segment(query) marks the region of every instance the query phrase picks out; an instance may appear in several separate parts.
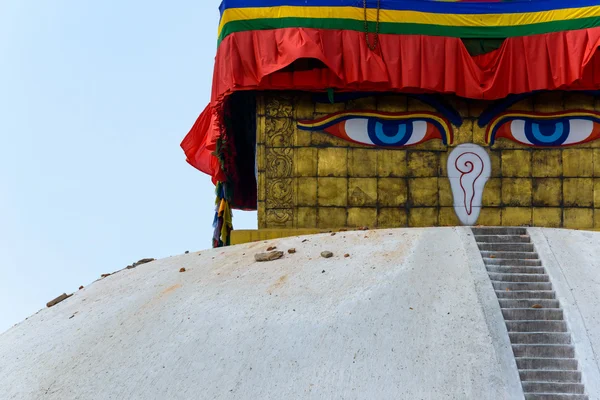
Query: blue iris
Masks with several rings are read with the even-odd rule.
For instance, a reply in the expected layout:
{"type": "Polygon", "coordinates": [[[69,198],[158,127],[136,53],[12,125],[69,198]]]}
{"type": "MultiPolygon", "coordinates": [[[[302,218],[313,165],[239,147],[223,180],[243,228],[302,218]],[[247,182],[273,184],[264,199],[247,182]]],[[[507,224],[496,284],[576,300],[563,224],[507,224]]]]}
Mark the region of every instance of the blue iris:
{"type": "Polygon", "coordinates": [[[524,132],[527,139],[534,145],[549,146],[558,146],[564,143],[569,136],[570,130],[570,125],[568,120],[556,120],[538,121],[534,122],[528,119],[525,123],[524,132]]]}
{"type": "Polygon", "coordinates": [[[390,121],[370,119],[368,123],[368,135],[373,144],[383,146],[403,146],[409,141],[413,133],[413,125],[411,121],[404,122],[400,121],[390,121]]]}

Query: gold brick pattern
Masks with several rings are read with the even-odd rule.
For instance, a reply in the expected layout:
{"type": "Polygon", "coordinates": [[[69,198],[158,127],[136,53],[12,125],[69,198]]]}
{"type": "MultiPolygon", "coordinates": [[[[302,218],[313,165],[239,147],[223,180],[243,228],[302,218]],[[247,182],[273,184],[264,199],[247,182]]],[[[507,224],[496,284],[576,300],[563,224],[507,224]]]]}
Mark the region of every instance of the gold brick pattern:
{"type": "MultiPolygon", "coordinates": [[[[257,100],[257,171],[258,224],[260,229],[326,229],[361,226],[378,227],[429,226],[452,226],[460,224],[453,208],[454,201],[447,175],[448,153],[458,144],[475,143],[487,149],[491,162],[491,177],[485,185],[478,225],[528,225],[587,229],[592,228],[600,229],[600,140],[564,148],[533,148],[505,139],[498,139],[492,148],[485,143],[486,127],[480,127],[476,119],[490,103],[467,100],[449,96],[447,100],[464,118],[461,127],[454,127],[454,143],[446,147],[439,139],[402,149],[376,148],[348,142],[324,132],[311,132],[300,130],[296,127],[297,120],[310,120],[343,110],[377,110],[383,112],[432,111],[431,107],[413,98],[400,95],[384,95],[367,97],[334,104],[314,103],[310,94],[264,93],[257,100]]],[[[600,100],[585,93],[541,93],[512,105],[508,110],[547,112],[578,109],[600,110],[600,100]]]]}

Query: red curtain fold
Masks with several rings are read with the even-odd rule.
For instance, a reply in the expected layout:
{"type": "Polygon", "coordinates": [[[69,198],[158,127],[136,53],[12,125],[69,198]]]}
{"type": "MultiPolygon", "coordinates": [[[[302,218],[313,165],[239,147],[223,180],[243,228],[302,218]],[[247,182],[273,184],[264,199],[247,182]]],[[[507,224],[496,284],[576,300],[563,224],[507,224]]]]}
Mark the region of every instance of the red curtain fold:
{"type": "Polygon", "coordinates": [[[342,91],[429,92],[454,94],[466,98],[491,100],[504,98],[508,95],[543,90],[597,90],[600,86],[600,60],[596,51],[600,44],[600,28],[559,32],[532,36],[508,38],[498,50],[472,58],[459,38],[415,35],[379,35],[379,45],[376,51],[371,51],[366,44],[364,33],[352,31],[291,28],[260,31],[248,31],[231,34],[219,45],[215,65],[211,102],[199,117],[181,145],[190,164],[213,177],[213,181],[225,179],[219,165],[212,153],[220,133],[219,119],[225,97],[235,90],[289,90],[322,91],[331,88],[342,91]],[[282,70],[298,59],[313,59],[321,61],[326,67],[303,71],[282,70]]]}

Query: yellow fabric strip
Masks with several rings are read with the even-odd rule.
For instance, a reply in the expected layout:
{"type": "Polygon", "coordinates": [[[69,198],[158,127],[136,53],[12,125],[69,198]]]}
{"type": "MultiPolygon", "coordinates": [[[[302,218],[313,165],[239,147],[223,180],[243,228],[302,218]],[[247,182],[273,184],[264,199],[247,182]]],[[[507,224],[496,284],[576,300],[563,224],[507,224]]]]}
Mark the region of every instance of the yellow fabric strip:
{"type": "MultiPolygon", "coordinates": [[[[412,11],[380,10],[380,21],[386,23],[417,24],[424,24],[444,26],[467,27],[495,27],[529,25],[555,21],[572,20],[594,17],[600,17],[600,6],[563,9],[525,13],[497,14],[443,14],[412,11]]],[[[310,7],[281,6],[277,7],[266,7],[227,9],[223,14],[219,27],[218,35],[220,36],[223,28],[229,22],[258,19],[297,18],[339,19],[364,20],[364,10],[359,7],[310,7]]],[[[368,21],[375,21],[377,17],[377,11],[373,9],[367,9],[368,21]]]]}

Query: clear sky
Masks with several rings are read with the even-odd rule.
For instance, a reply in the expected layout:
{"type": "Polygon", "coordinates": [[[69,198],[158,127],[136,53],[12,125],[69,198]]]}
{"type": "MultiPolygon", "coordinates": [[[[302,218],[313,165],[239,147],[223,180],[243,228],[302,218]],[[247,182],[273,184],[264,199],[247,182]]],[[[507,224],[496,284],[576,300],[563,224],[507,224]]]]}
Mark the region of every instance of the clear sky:
{"type": "MultiPolygon", "coordinates": [[[[188,165],[179,144],[209,100],[219,14],[217,0],[182,0],[170,2],[154,0],[46,1],[1,0],[0,8],[0,333],[44,307],[47,302],[65,292],[70,293],[100,277],[145,257],[159,258],[210,247],[214,202],[214,189],[208,177],[188,165]]],[[[256,213],[239,212],[234,215],[235,228],[256,228],[256,213]]]]}

